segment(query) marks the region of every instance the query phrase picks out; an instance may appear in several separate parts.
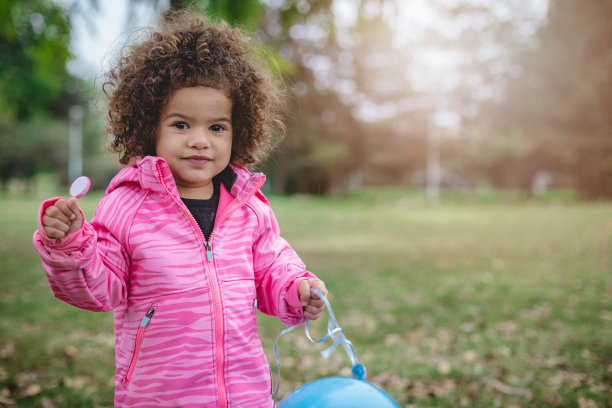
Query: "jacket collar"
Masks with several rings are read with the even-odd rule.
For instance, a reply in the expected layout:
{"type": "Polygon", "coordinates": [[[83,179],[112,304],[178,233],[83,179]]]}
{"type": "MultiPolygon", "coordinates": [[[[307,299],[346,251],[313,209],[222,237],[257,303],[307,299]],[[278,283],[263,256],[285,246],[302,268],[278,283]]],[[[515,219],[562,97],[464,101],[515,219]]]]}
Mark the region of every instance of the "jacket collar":
{"type": "Polygon", "coordinates": [[[219,183],[224,185],[227,191],[232,191],[232,188],[236,181],[238,176],[234,170],[228,165],[223,171],[213,178],[215,183],[219,183]]]}
{"type": "MultiPolygon", "coordinates": [[[[121,170],[113,179],[107,189],[107,194],[121,185],[128,183],[138,183],[143,189],[161,193],[165,193],[164,183],[169,188],[170,192],[178,197],[178,190],[170,169],[167,163],[162,157],[155,156],[138,157],[135,163],[121,170]]],[[[265,181],[265,176],[260,173],[252,173],[243,167],[229,164],[220,174],[215,177],[215,180],[223,184],[226,188],[236,199],[240,200],[252,193],[254,189],[259,189],[265,181]]]]}

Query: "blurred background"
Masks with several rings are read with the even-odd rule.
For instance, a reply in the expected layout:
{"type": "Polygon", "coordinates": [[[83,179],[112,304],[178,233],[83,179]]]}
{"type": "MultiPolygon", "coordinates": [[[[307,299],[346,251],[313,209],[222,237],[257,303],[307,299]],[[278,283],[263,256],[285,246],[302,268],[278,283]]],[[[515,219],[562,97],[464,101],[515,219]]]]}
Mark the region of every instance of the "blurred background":
{"type": "MultiPolygon", "coordinates": [[[[310,270],[326,281],[335,315],[368,371],[368,380],[388,392],[403,407],[612,407],[612,0],[589,0],[0,0],[0,243],[0,407],[111,407],[113,403],[114,343],[112,314],[82,311],[53,298],[31,241],[41,200],[66,193],[66,185],[81,173],[90,176],[95,190],[78,201],[88,220],[118,168],[118,157],[106,151],[109,140],[104,131],[103,74],[136,29],[157,24],[167,11],[193,5],[216,19],[224,19],[252,33],[275,78],[287,88],[286,136],[262,169],[269,178],[264,187],[284,233],[310,270]]],[[[280,398],[301,385],[323,376],[350,375],[350,363],[340,348],[326,361],[298,329],[278,341],[282,368],[280,398]]],[[[285,327],[276,319],[260,315],[257,327],[274,374],[274,338],[285,327]]],[[[314,337],[325,332],[325,317],[310,326],[314,337]]]]}
{"type": "Polygon", "coordinates": [[[86,0],[2,0],[0,48],[0,178],[5,191],[13,180],[20,180],[33,189],[38,173],[54,174],[60,183],[76,177],[78,168],[95,178],[93,186],[103,189],[117,169],[115,157],[104,156],[107,140],[102,135],[104,107],[99,95],[104,72],[134,28],[154,25],[165,12],[193,4],[215,18],[222,18],[252,31],[276,75],[290,90],[287,109],[287,137],[264,168],[270,179],[268,188],[277,193],[308,193],[338,196],[365,186],[425,187],[429,182],[429,198],[436,200],[438,186],[471,193],[493,189],[515,190],[531,197],[553,188],[584,200],[610,199],[612,194],[612,8],[610,1],[526,0],[493,1],[463,0],[244,0],[240,1],[86,0]],[[73,174],[68,175],[70,126],[76,136],[82,128],[83,142],[72,141],[73,174]]]}

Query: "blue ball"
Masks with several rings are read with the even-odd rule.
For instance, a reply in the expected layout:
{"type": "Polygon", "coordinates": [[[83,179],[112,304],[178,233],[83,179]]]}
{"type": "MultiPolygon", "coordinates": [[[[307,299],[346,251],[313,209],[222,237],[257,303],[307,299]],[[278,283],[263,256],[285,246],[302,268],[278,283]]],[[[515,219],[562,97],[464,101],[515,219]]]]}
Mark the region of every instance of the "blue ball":
{"type": "Polygon", "coordinates": [[[277,408],[381,408],[401,408],[392,398],[379,388],[365,381],[347,377],[328,377],[313,381],[298,388],[282,400],[277,408]]]}

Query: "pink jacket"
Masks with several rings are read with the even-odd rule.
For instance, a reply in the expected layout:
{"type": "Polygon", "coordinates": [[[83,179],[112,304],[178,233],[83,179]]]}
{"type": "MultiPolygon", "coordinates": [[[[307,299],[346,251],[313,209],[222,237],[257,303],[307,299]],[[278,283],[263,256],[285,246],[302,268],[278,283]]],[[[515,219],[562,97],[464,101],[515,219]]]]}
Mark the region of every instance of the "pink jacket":
{"type": "MultiPolygon", "coordinates": [[[[279,318],[286,325],[296,325],[304,319],[296,287],[303,278],[314,278],[285,240],[279,236],[279,228],[269,204],[259,190],[266,178],[261,174],[252,174],[243,168],[232,167],[237,176],[230,193],[222,186],[215,226],[208,243],[180,198],[172,175],[165,161],[157,157],[147,157],[122,170],[111,182],[90,223],[84,223],[81,229],[60,240],[48,238],[42,227],[34,233],[34,243],[55,296],[77,307],[94,311],[114,310],[116,345],[115,407],[272,407],[270,372],[257,332],[256,309],[279,318]]],[[[51,199],[41,205],[39,219],[46,208],[58,199],[51,199]]]]}

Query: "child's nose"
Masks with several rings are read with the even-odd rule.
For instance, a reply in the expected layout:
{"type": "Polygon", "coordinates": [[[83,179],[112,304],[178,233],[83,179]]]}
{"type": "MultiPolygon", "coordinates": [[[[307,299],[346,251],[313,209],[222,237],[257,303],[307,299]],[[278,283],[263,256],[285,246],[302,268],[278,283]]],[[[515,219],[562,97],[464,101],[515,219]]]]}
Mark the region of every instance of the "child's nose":
{"type": "Polygon", "coordinates": [[[203,129],[194,129],[190,136],[188,140],[188,146],[194,148],[200,149],[204,149],[210,147],[209,135],[207,131],[203,129]]]}

